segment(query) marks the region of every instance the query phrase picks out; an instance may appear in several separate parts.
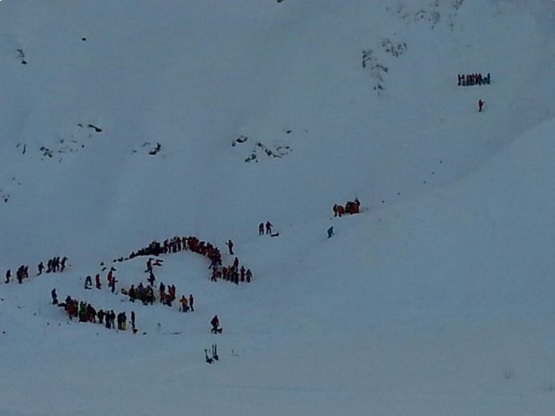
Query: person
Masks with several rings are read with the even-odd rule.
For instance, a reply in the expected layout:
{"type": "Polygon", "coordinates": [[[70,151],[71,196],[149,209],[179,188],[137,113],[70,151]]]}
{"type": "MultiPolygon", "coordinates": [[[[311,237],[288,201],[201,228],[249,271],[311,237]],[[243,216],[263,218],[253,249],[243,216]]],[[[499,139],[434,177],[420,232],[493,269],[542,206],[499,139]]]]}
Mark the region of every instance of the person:
{"type": "Polygon", "coordinates": [[[271,224],[268,220],[266,223],[266,234],[271,234],[272,230],[273,224],[271,224]]]}
{"type": "Polygon", "coordinates": [[[41,275],[42,274],[44,269],[44,265],[42,261],[38,264],[38,275],[41,275]]]}
{"type": "Polygon", "coordinates": [[[95,279],[96,290],[97,289],[101,289],[101,285],[100,274],[96,274],[95,279]]]}
{"type": "Polygon", "coordinates": [[[226,242],[226,244],[228,247],[229,253],[230,255],[234,255],[233,248],[233,244],[232,240],[228,240],[228,242],[226,242]]]}
{"type": "Polygon", "coordinates": [[[211,332],[215,334],[221,331],[219,327],[219,319],[217,315],[215,315],[210,322],[212,326],[212,328],[211,332]]]}
{"type": "Polygon", "coordinates": [[[110,310],[105,317],[108,329],[115,329],[116,314],[115,314],[114,310],[110,310]]]}
{"type": "Polygon", "coordinates": [[[111,293],[115,293],[116,291],[116,287],[117,279],[114,277],[112,277],[111,288],[111,293]]]}
{"type": "Polygon", "coordinates": [[[131,324],[133,333],[136,333],[136,327],[135,322],[136,316],[134,311],[131,311],[131,324]]]}
{"type": "Polygon", "coordinates": [[[8,269],[5,276],[6,280],[5,281],[6,284],[10,283],[11,273],[11,269],[8,269]]]}
{"type": "Polygon", "coordinates": [[[246,279],[247,283],[251,283],[250,282],[252,278],[252,273],[250,269],[250,268],[246,270],[246,279]]]}
{"type": "Polygon", "coordinates": [[[259,235],[263,235],[264,233],[264,223],[260,223],[258,229],[258,231],[259,235]]]}
{"type": "Polygon", "coordinates": [[[154,274],[152,270],[150,270],[149,273],[149,278],[147,280],[150,286],[154,287],[155,281],[156,279],[154,274]]]}
{"type": "Polygon", "coordinates": [[[191,312],[194,312],[194,298],[192,294],[190,294],[189,297],[189,305],[191,312]]]}
{"type": "Polygon", "coordinates": [[[56,290],[54,287],[51,292],[52,301],[53,305],[57,305],[58,303],[58,299],[56,290]]]}
{"type": "Polygon", "coordinates": [[[482,112],[483,107],[484,103],[485,102],[481,99],[479,99],[478,104],[479,112],[482,112]]]}
{"type": "Polygon", "coordinates": [[[137,297],[137,291],[134,286],[135,285],[131,285],[131,286],[128,292],[129,299],[131,302],[135,302],[135,300],[137,297]]]}
{"type": "Polygon", "coordinates": [[[60,272],[63,272],[64,271],[66,266],[66,261],[69,259],[65,256],[64,256],[61,261],[60,264],[60,272]]]}
{"type": "Polygon", "coordinates": [[[184,294],[183,296],[182,294],[181,300],[180,298],[181,308],[182,312],[188,312],[189,307],[188,305],[188,301],[184,294]]]}
{"type": "Polygon", "coordinates": [[[84,286],[85,289],[91,289],[92,287],[92,279],[90,275],[87,275],[86,278],[84,286]]]}
{"type": "Polygon", "coordinates": [[[127,326],[127,317],[125,312],[122,312],[121,315],[121,320],[122,320],[121,324],[121,328],[122,330],[126,330],[127,326]]]}
{"type": "Polygon", "coordinates": [[[97,313],[98,318],[98,322],[101,324],[105,323],[104,322],[104,319],[105,313],[101,308],[97,313]]]}
{"type": "Polygon", "coordinates": [[[334,235],[334,231],[333,226],[329,228],[328,229],[327,231],[328,239],[332,237],[334,235]]]}

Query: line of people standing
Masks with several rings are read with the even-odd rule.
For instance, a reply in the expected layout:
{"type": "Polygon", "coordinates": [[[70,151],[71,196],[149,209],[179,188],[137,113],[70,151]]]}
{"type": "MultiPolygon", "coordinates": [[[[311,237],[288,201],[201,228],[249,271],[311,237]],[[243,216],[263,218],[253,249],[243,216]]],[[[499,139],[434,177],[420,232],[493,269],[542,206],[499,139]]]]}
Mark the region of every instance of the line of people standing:
{"type": "Polygon", "coordinates": [[[458,81],[457,85],[462,86],[489,85],[491,82],[491,76],[489,72],[485,77],[480,73],[474,73],[472,74],[458,74],[458,81]]]}
{"type": "MultiPolygon", "coordinates": [[[[43,272],[48,273],[53,273],[64,272],[68,258],[64,256],[63,258],[58,257],[54,257],[48,260],[46,270],[43,261],[40,262],[37,267],[38,271],[36,275],[37,276],[43,275],[43,272]]],[[[20,284],[22,284],[24,279],[26,279],[30,277],[28,265],[21,265],[17,270],[15,274],[15,280],[20,284]]],[[[5,274],[5,279],[4,283],[9,284],[13,278],[11,269],[8,269],[5,274]]]]}

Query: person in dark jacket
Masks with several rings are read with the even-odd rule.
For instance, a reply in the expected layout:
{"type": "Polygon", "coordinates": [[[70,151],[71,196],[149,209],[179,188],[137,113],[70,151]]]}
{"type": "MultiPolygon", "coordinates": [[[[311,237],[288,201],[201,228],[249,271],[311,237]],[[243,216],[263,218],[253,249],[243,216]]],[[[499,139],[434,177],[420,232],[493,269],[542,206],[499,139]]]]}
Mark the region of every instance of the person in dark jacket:
{"type": "Polygon", "coordinates": [[[219,332],[221,332],[221,330],[219,327],[219,319],[217,315],[215,315],[210,322],[212,326],[211,332],[215,334],[219,332]]]}
{"type": "Polygon", "coordinates": [[[228,240],[228,242],[226,242],[226,244],[228,247],[229,253],[230,255],[234,255],[233,248],[233,244],[232,240],[228,240]]]}
{"type": "Polygon", "coordinates": [[[272,230],[273,224],[268,221],[266,223],[266,234],[271,234],[272,232],[272,230]]]}

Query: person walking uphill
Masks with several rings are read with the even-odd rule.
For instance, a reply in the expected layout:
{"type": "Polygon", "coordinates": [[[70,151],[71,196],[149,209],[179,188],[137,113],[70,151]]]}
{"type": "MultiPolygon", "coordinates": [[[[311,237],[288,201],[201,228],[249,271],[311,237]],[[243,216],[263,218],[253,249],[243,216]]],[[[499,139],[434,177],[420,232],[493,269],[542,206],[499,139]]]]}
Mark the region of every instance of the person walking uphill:
{"type": "Polygon", "coordinates": [[[482,112],[484,104],[485,104],[483,100],[481,99],[479,99],[478,104],[478,111],[481,112],[482,112]]]}

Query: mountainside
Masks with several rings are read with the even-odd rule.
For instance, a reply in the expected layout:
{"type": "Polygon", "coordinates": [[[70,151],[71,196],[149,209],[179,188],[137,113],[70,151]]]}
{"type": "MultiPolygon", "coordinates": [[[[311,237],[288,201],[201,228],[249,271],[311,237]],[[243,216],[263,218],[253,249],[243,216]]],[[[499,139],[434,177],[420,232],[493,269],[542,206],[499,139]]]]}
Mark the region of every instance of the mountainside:
{"type": "Polygon", "coordinates": [[[30,279],[0,286],[0,372],[0,415],[169,414],[184,410],[201,414],[436,415],[551,415],[555,406],[554,261],[555,233],[555,105],[555,3],[545,0],[332,1],[328,0],[238,1],[129,0],[84,2],[9,0],[0,2],[0,150],[4,156],[0,170],[0,271],[29,265],[30,279]],[[162,255],[163,266],[155,268],[157,283],[175,284],[179,295],[195,294],[196,312],[179,313],[177,301],[172,306],[132,304],[119,290],[146,280],[145,257],[113,262],[152,242],[192,235],[221,249],[224,266],[234,261],[225,244],[230,238],[241,264],[253,271],[252,283],[210,282],[209,258],[190,251],[162,255]],[[101,308],[137,313],[137,333],[109,330],[100,325],[70,321],[62,309],[51,306],[50,292],[55,287],[62,302],[68,295],[101,308]],[[69,257],[65,272],[36,276],[38,263],[54,256],[69,257]],[[334,219],[331,207],[359,198],[362,213],[334,219]],[[457,86],[458,74],[491,74],[488,85],[457,86]],[[108,268],[115,267],[119,291],[113,294],[105,287],[108,268]],[[85,276],[101,274],[103,289],[84,290],[85,276]],[[218,336],[208,333],[212,315],[219,314],[225,332],[218,336]],[[203,353],[217,342],[220,361],[207,366],[203,353]],[[276,238],[256,233],[259,224],[271,220],[276,238]],[[326,239],[331,225],[336,235],[326,239]]]}

